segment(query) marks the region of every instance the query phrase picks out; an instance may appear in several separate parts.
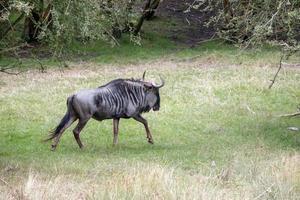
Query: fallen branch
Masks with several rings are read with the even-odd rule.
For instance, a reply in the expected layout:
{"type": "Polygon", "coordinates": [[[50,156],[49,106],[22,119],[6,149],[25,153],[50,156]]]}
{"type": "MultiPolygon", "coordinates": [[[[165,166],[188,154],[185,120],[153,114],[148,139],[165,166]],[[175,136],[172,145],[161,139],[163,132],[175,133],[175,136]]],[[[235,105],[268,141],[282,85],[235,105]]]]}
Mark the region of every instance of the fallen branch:
{"type": "Polygon", "coordinates": [[[46,68],[43,64],[37,57],[36,55],[31,52],[31,57],[33,57],[35,61],[39,64],[39,71],[42,73],[46,73],[46,71],[47,73],[46,68]]]}
{"type": "Polygon", "coordinates": [[[39,71],[42,73],[46,73],[46,70],[44,66],[41,61],[40,62],[37,58],[37,62],[39,63],[40,67],[39,71]]]}
{"type": "Polygon", "coordinates": [[[9,186],[9,184],[1,178],[0,177],[0,181],[6,185],[9,186]]]}
{"type": "Polygon", "coordinates": [[[215,33],[208,39],[207,39],[197,42],[197,44],[200,44],[212,41],[219,40],[219,38],[214,36],[216,36],[216,33],[215,33]]]}
{"type": "Polygon", "coordinates": [[[291,117],[300,116],[300,111],[295,113],[290,114],[280,115],[280,117],[291,117]]]}
{"type": "Polygon", "coordinates": [[[271,81],[271,84],[269,85],[269,89],[271,89],[273,85],[274,84],[277,77],[282,67],[282,60],[284,56],[283,54],[280,59],[279,67],[274,77],[271,81]]]}
{"type": "Polygon", "coordinates": [[[17,75],[21,73],[21,71],[16,73],[14,72],[6,71],[6,69],[0,69],[0,72],[5,73],[11,75],[17,75]]]}
{"type": "Polygon", "coordinates": [[[5,73],[11,75],[17,75],[21,73],[22,73],[22,71],[16,72],[12,72],[7,70],[15,68],[17,64],[21,65],[23,63],[19,62],[18,63],[11,65],[13,66],[7,65],[0,68],[0,72],[5,73]]]}
{"type": "Polygon", "coordinates": [[[281,63],[288,67],[300,67],[300,63],[287,63],[283,62],[281,63]]]}
{"type": "Polygon", "coordinates": [[[260,199],[260,198],[270,191],[275,184],[274,182],[272,185],[265,190],[260,194],[253,199],[255,200],[260,199]]]}

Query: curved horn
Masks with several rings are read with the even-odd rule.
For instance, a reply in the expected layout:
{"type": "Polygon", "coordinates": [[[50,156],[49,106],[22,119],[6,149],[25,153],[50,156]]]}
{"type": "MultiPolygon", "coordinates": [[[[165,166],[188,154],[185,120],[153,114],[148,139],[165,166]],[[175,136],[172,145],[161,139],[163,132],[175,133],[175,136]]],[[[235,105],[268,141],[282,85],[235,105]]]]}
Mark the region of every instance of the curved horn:
{"type": "Polygon", "coordinates": [[[143,82],[145,80],[146,70],[145,70],[143,74],[142,78],[143,82]]]}
{"type": "Polygon", "coordinates": [[[159,75],[161,82],[161,84],[159,85],[154,84],[156,83],[152,83],[153,86],[157,88],[160,88],[164,86],[165,82],[163,78],[162,79],[161,75],[159,75]]]}

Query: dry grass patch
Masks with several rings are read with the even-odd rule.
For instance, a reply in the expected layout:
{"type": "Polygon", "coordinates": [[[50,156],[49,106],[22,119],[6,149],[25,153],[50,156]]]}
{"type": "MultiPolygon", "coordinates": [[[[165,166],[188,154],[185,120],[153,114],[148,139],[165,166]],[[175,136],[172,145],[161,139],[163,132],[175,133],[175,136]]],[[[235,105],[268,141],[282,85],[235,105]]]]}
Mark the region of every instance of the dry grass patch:
{"type": "Polygon", "coordinates": [[[217,169],[213,162],[208,172],[191,172],[151,163],[144,163],[138,162],[130,163],[123,161],[117,165],[110,165],[107,163],[96,165],[94,169],[83,175],[70,175],[62,173],[55,175],[47,175],[30,170],[27,177],[14,177],[15,182],[1,183],[0,191],[2,195],[2,199],[88,199],[201,199],[205,200],[254,199],[270,199],[293,200],[299,199],[300,190],[299,183],[300,173],[299,169],[300,163],[300,155],[297,153],[289,155],[282,155],[270,160],[248,160],[245,158],[238,158],[233,160],[228,167],[217,169]]]}

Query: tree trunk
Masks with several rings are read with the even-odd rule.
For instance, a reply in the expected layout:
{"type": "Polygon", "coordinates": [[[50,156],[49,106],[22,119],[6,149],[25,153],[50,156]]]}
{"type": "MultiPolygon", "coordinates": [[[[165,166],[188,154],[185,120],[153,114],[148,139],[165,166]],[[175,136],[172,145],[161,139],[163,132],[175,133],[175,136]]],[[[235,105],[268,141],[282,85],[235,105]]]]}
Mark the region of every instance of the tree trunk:
{"type": "Polygon", "coordinates": [[[145,16],[146,21],[147,20],[151,20],[153,17],[158,6],[159,6],[160,0],[153,0],[151,3],[151,4],[148,11],[145,16]]]}
{"type": "Polygon", "coordinates": [[[151,4],[151,0],[147,0],[144,8],[143,11],[142,15],[139,20],[136,26],[134,33],[134,35],[137,35],[140,31],[144,21],[149,11],[149,9],[151,4]]]}
{"type": "Polygon", "coordinates": [[[31,11],[31,15],[28,17],[26,17],[24,24],[23,36],[26,41],[30,43],[32,42],[36,42],[37,40],[38,35],[40,31],[40,29],[37,25],[40,20],[40,16],[38,11],[34,9],[34,10],[31,11]]]}
{"type": "Polygon", "coordinates": [[[28,42],[35,42],[38,40],[38,36],[41,31],[41,26],[46,26],[46,27],[51,29],[52,25],[52,18],[51,11],[52,7],[53,7],[51,3],[49,3],[45,10],[44,6],[44,2],[45,1],[41,0],[40,1],[39,7],[36,8],[32,10],[30,16],[26,17],[24,24],[23,35],[24,39],[28,42]]]}

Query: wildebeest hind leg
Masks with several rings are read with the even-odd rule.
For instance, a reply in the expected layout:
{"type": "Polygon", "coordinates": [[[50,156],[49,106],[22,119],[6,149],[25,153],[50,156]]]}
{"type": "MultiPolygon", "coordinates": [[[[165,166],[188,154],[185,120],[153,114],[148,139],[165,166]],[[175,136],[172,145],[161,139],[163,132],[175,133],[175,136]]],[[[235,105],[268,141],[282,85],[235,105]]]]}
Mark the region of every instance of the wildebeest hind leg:
{"type": "Polygon", "coordinates": [[[76,127],[74,128],[73,133],[77,143],[78,143],[79,147],[82,148],[83,148],[83,145],[80,139],[80,134],[81,130],[82,130],[88,121],[90,119],[84,119],[86,120],[79,119],[79,121],[76,127]]]}
{"type": "Polygon", "coordinates": [[[54,141],[52,145],[51,144],[51,149],[53,152],[56,148],[59,142],[60,138],[65,130],[70,126],[71,126],[71,125],[76,119],[76,117],[74,116],[72,116],[67,123],[60,131],[58,135],[54,138],[54,141]]]}

